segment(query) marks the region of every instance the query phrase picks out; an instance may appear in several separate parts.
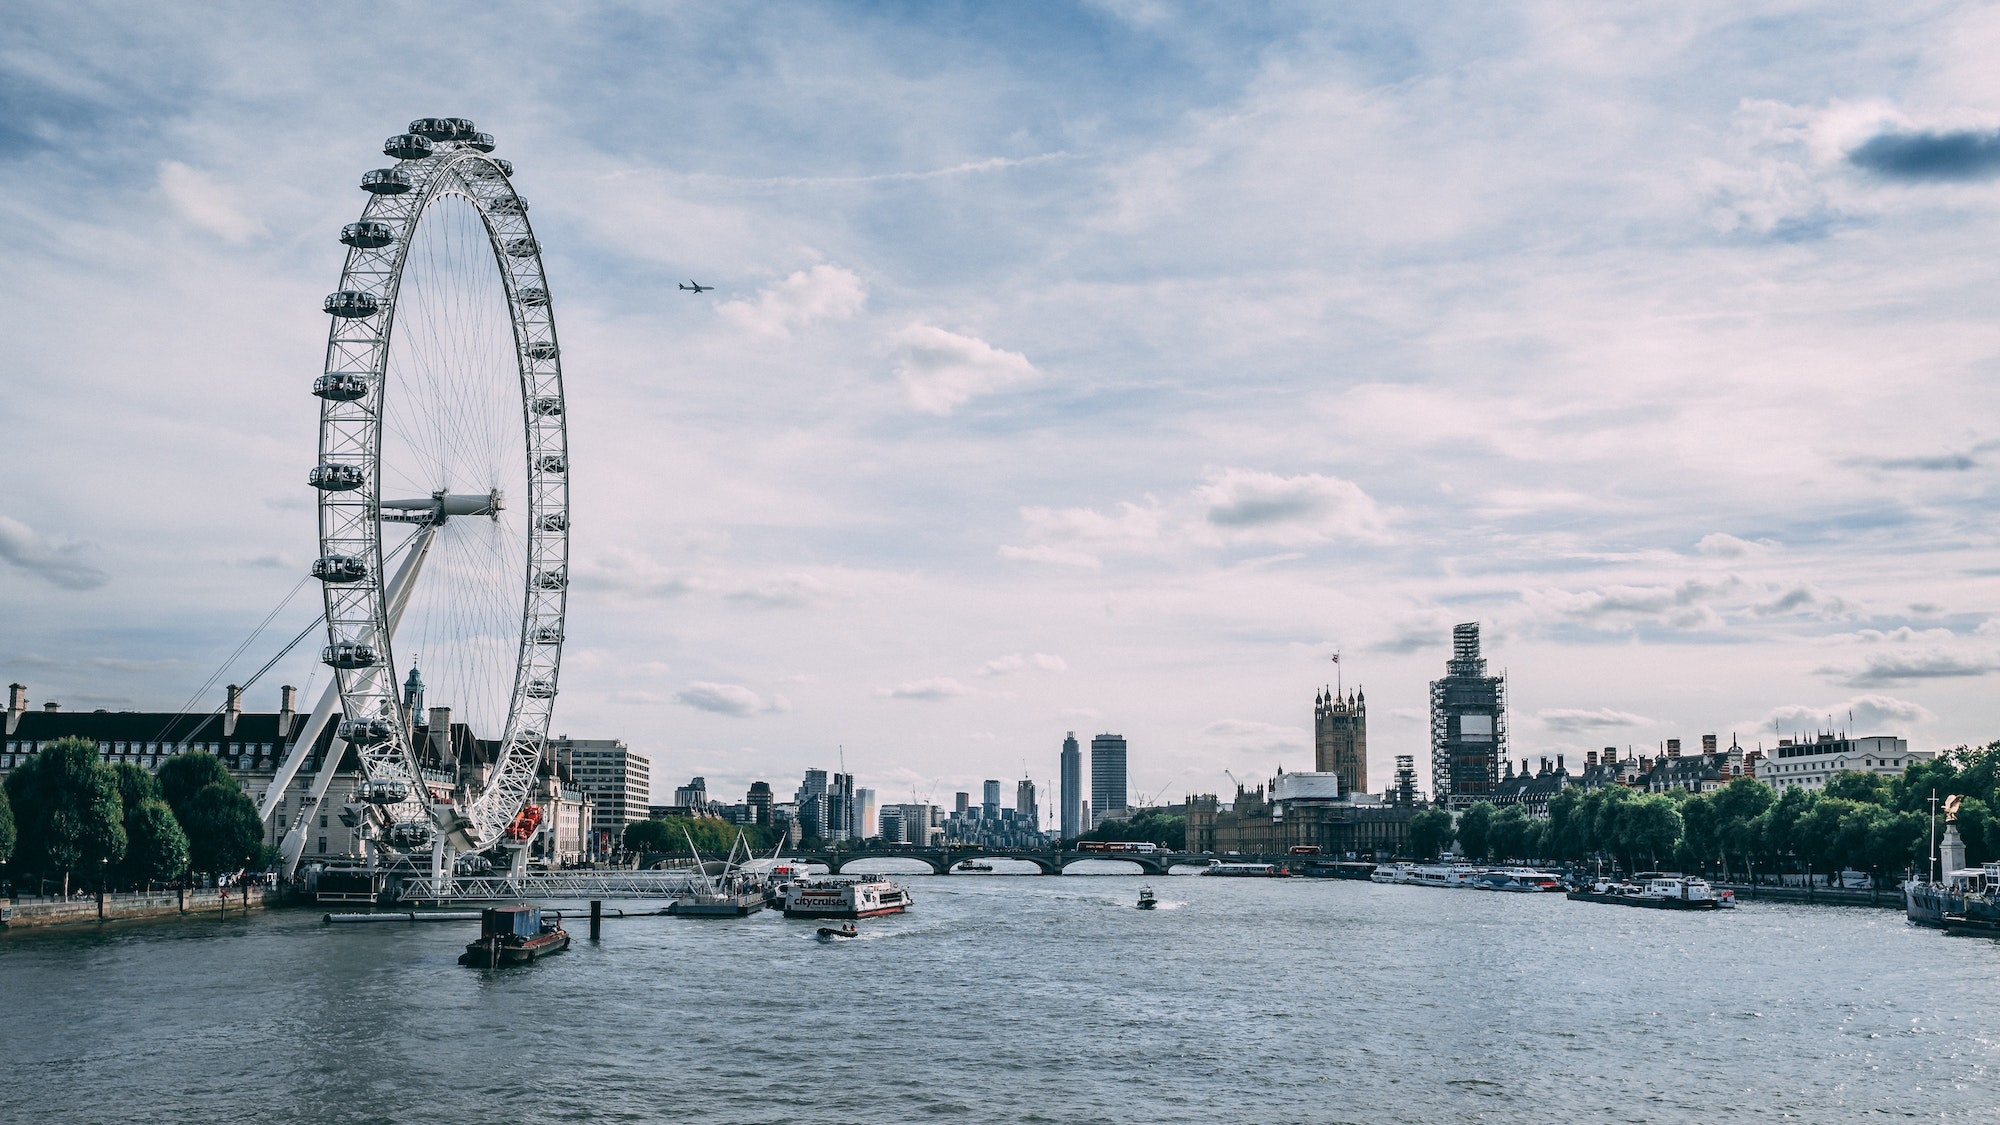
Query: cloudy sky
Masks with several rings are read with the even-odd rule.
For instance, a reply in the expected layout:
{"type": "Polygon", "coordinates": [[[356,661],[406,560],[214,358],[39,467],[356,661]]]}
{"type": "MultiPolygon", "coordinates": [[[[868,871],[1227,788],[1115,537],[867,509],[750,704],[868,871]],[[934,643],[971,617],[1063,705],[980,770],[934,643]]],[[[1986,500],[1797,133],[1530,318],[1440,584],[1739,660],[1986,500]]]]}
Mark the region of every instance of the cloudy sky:
{"type": "MultiPolygon", "coordinates": [[[[423,114],[473,117],[516,165],[556,291],[574,454],[575,585],[558,730],[624,739],[654,758],[657,793],[695,773],[723,792],[844,761],[888,802],[973,787],[983,777],[1052,779],[1064,732],[1126,734],[1135,798],[1210,790],[1310,763],[1310,704],[1334,653],[1370,702],[1371,783],[1425,745],[1424,708],[1455,622],[1479,620],[1510,683],[1515,758],[1734,733],[1746,746],[1827,723],[1936,748],[1997,738],[2000,408],[2000,9],[1971,5],[1668,4],[1578,14],[1577,5],[1202,5],[1107,3],[659,5],[17,5],[0,40],[0,205],[11,233],[0,285],[6,442],[0,444],[0,673],[70,707],[177,709],[285,597],[317,551],[309,488],[328,292],[382,140],[423,114]]],[[[223,674],[240,679],[312,618],[308,589],[223,674]]],[[[301,655],[253,688],[253,706],[324,675],[301,655]]]]}

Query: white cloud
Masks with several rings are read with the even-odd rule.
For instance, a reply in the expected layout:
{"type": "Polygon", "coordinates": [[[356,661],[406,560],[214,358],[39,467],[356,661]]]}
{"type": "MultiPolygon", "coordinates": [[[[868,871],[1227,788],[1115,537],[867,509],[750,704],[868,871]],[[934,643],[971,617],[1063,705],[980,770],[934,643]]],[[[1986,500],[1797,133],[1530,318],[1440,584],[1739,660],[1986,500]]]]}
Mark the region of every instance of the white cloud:
{"type": "Polygon", "coordinates": [[[1820,668],[1819,673],[1836,677],[1855,687],[1877,686],[1914,681],[1981,677],[2000,670],[2000,660],[1990,653],[1970,654],[1950,650],[1941,646],[1931,646],[1919,651],[1897,649],[1868,653],[1860,666],[1833,666],[1820,668]]]}
{"type": "Polygon", "coordinates": [[[1086,552],[1066,549],[1048,545],[1025,547],[1010,545],[1003,545],[997,549],[1000,557],[1014,561],[1073,567],[1083,569],[1101,569],[1102,559],[1086,552]]]}
{"type": "Polygon", "coordinates": [[[904,683],[891,688],[878,689],[877,695],[886,698],[928,701],[938,701],[970,695],[972,690],[951,677],[933,677],[904,683]]]}
{"type": "Polygon", "coordinates": [[[0,515],[0,558],[20,569],[62,588],[74,590],[87,590],[101,587],[109,581],[108,575],[87,560],[95,551],[95,545],[78,541],[52,542],[22,522],[0,515]]]}
{"type": "Polygon", "coordinates": [[[987,662],[980,670],[979,675],[1004,675],[1033,668],[1045,671],[1058,672],[1065,671],[1068,665],[1061,657],[1043,653],[1024,654],[1014,653],[1001,656],[987,662]]]}
{"type": "Polygon", "coordinates": [[[159,166],[158,181],[160,190],[184,220],[232,245],[240,245],[267,233],[264,223],[245,211],[235,190],[216,178],[177,161],[165,161],[159,166]]]}
{"type": "Polygon", "coordinates": [[[1771,728],[1788,737],[1796,733],[1823,730],[1829,722],[1853,736],[1877,734],[1907,734],[1910,726],[1935,721],[1936,715],[1926,707],[1914,702],[1877,694],[1864,694],[1819,706],[1791,704],[1771,709],[1764,717],[1758,729],[1771,728]]]}
{"type": "Polygon", "coordinates": [[[999,349],[977,338],[957,334],[930,325],[912,324],[891,338],[895,354],[895,372],[912,407],[927,413],[945,416],[974,397],[1023,385],[1041,376],[1023,354],[999,349]]]}
{"type": "Polygon", "coordinates": [[[674,696],[675,701],[687,706],[712,713],[740,717],[789,710],[789,706],[782,696],[776,696],[768,703],[758,693],[741,685],[706,682],[693,682],[674,696]]]}
{"type": "Polygon", "coordinates": [[[1194,499],[1203,509],[1207,524],[1233,538],[1285,544],[1322,541],[1336,537],[1379,540],[1386,520],[1373,499],[1352,482],[1315,473],[1286,477],[1271,473],[1229,467],[1208,474],[1207,483],[1195,489],[1194,499]]]}
{"type": "Polygon", "coordinates": [[[795,329],[824,321],[846,320],[859,313],[866,301],[867,287],[860,277],[850,270],[822,263],[795,273],[760,290],[756,299],[725,302],[716,310],[724,319],[756,333],[777,337],[789,337],[795,329]]]}
{"type": "Polygon", "coordinates": [[[1697,543],[1697,550],[1702,555],[1715,558],[1740,559],[1764,554],[1776,548],[1777,544],[1767,540],[1751,541],[1724,533],[1717,532],[1706,535],[1697,543]]]}
{"type": "Polygon", "coordinates": [[[1592,710],[1574,709],[1549,709],[1538,712],[1537,716],[1549,730],[1562,732],[1576,732],[1648,725],[1653,721],[1638,715],[1606,708],[1592,710]]]}

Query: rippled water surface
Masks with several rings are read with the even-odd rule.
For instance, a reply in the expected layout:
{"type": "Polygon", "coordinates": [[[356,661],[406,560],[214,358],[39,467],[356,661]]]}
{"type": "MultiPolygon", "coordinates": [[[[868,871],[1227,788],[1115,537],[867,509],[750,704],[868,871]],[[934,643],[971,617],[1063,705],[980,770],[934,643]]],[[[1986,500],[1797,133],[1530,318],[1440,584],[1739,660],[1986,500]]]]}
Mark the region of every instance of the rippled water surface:
{"type": "Polygon", "coordinates": [[[326,927],[316,911],[0,937],[0,1120],[276,1120],[456,1122],[579,1121],[1189,1120],[1291,1122],[1850,1120],[1876,1116],[2000,1120],[2000,943],[1910,929],[1896,911],[1758,904],[1716,915],[1661,913],[1535,897],[1346,882],[1075,877],[902,877],[917,899],[910,915],[861,923],[864,939],[827,946],[810,939],[817,924],[765,914],[738,921],[607,919],[601,944],[587,943],[536,965],[482,973],[453,963],[476,923],[326,927]],[[1166,908],[1133,910],[1139,886],[1154,885],[1166,908]]]}

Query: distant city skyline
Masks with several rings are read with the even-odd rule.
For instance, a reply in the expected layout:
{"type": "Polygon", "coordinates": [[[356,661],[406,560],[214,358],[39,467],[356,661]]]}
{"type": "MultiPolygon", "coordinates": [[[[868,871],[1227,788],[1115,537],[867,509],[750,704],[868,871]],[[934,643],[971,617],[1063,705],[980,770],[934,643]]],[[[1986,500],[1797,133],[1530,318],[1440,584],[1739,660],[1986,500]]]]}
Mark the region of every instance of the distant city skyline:
{"type": "MultiPolygon", "coordinates": [[[[456,14],[454,35],[425,37],[424,64],[348,48],[350,13],[268,8],[232,13],[230,36],[174,10],[27,6],[10,14],[1,190],[19,229],[0,288],[15,344],[0,379],[11,412],[0,513],[1,674],[69,707],[170,711],[194,698],[318,556],[310,490],[327,295],[383,138],[416,116],[465,113],[514,161],[561,313],[575,517],[557,734],[624,741],[663,777],[704,776],[717,793],[766,779],[788,796],[806,765],[860,777],[890,804],[1027,776],[1055,794],[1063,730],[1119,730],[1132,742],[1132,795],[1205,791],[1315,760],[1312,697],[1332,651],[1369,696],[1366,774],[1378,790],[1402,754],[1429,766],[1429,689],[1459,621],[1482,621],[1486,658],[1507,677],[1515,758],[1733,733],[1747,746],[1829,723],[1932,750],[1999,737],[2000,603],[1992,573],[2000,331],[1989,305],[2000,225],[2000,89],[1985,49],[2000,15],[1978,8],[1809,19],[1792,10],[1619,11],[1580,28],[1561,11],[1256,8],[1224,20],[1157,5],[1048,6],[985,24],[945,8],[713,7],[573,21],[506,3],[456,14]]],[[[314,590],[295,597],[214,683],[240,681],[312,620],[314,590]]],[[[316,698],[327,677],[307,644],[250,690],[316,698]]]]}

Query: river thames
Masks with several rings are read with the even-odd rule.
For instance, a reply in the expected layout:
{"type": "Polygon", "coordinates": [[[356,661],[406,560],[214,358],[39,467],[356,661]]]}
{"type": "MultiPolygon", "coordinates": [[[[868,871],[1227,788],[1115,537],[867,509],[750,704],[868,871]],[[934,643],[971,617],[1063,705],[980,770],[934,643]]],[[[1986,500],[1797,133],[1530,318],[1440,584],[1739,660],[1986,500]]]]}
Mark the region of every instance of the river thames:
{"type": "Polygon", "coordinates": [[[1557,895],[1511,895],[1327,881],[1194,878],[898,876],[916,896],[911,914],[861,923],[864,939],[822,946],[814,926],[768,913],[741,920],[607,919],[599,944],[573,919],[574,949],[532,966],[480,972],[453,963],[477,924],[325,926],[318,911],[0,935],[0,1116],[12,1121],[265,1120],[457,1122],[974,1120],[1311,1122],[1847,1120],[1875,1116],[2000,1120],[1999,943],[1912,929],[1892,910],[1749,903],[1732,913],[1678,914],[1569,902],[1557,895]],[[1165,908],[1148,914],[1132,907],[1142,885],[1155,886],[1165,908]]]}

